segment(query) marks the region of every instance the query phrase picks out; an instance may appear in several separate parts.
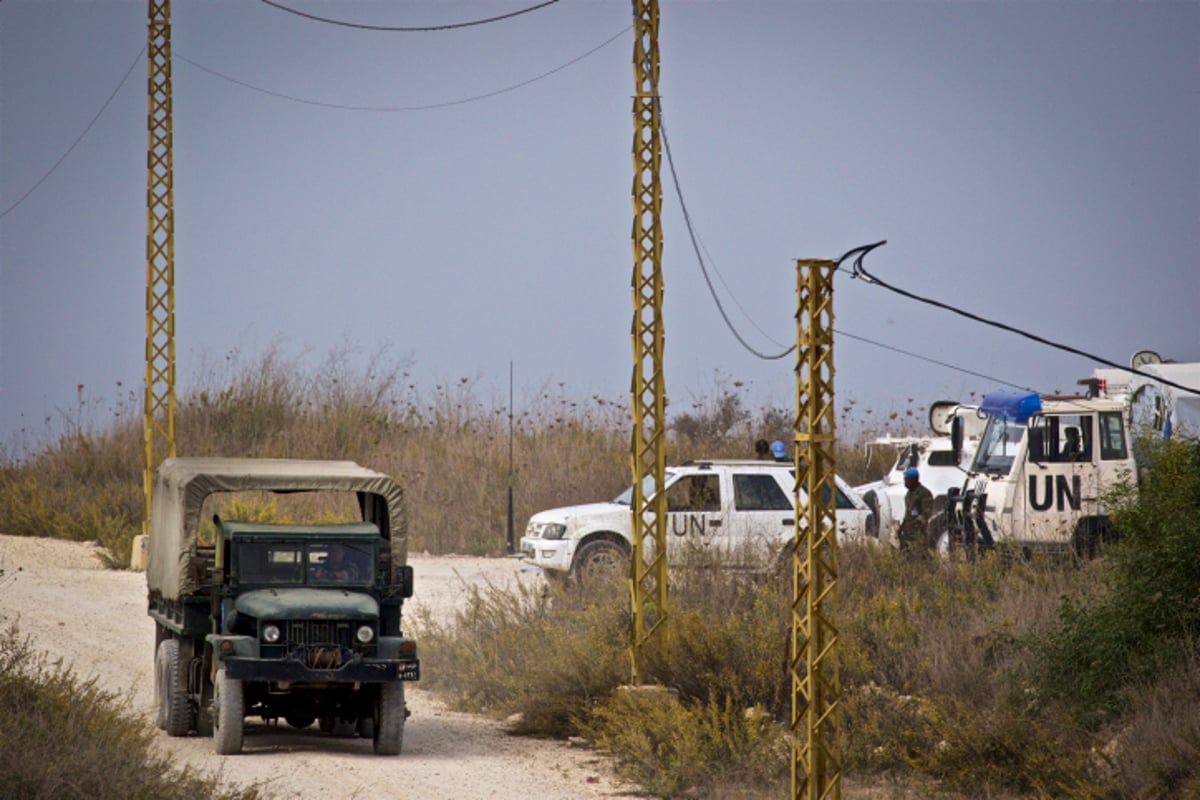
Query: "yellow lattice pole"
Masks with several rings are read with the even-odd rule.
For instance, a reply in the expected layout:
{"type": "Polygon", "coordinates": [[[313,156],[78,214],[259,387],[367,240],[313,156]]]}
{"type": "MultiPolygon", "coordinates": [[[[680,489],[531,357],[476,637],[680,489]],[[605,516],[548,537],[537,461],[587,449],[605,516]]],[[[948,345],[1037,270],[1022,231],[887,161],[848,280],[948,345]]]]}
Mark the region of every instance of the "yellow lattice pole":
{"type": "Polygon", "coordinates": [[[795,437],[797,526],[793,544],[793,570],[792,643],[790,663],[793,690],[791,724],[793,798],[840,798],[840,764],[835,751],[839,712],[839,684],[836,657],[837,632],[833,618],[837,582],[836,493],[834,458],[835,432],[832,293],[835,264],[829,260],[798,260],[797,363],[797,415],[795,421],[795,437]]]}
{"type": "Polygon", "coordinates": [[[662,491],[665,473],[665,390],[663,372],[661,191],[658,86],[659,59],[657,34],[659,18],[657,0],[635,0],[634,23],[636,33],[633,58],[636,89],[633,108],[634,129],[633,156],[634,180],[632,190],[634,215],[632,237],[634,264],[632,286],[634,313],[632,328],[633,361],[632,394],[633,427],[631,449],[633,483],[632,518],[633,546],[630,571],[631,599],[630,652],[633,685],[643,684],[646,649],[657,648],[661,654],[665,647],[667,618],[666,501],[662,491]]]}
{"type": "Polygon", "coordinates": [[[147,532],[150,514],[153,473],[162,459],[175,456],[174,256],[170,0],[149,0],[148,51],[148,107],[146,281],[146,318],[143,440],[144,445],[143,474],[144,502],[143,533],[147,532]]]}

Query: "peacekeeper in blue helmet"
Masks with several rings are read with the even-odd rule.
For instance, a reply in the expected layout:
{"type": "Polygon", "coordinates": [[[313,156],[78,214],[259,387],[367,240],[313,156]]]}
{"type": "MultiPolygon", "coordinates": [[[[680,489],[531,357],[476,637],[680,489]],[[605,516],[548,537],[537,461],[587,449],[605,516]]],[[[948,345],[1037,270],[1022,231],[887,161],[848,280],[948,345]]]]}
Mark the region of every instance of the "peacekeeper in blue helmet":
{"type": "Polygon", "coordinates": [[[919,470],[914,467],[909,467],[903,472],[904,482],[907,491],[905,497],[904,517],[898,529],[900,549],[916,553],[923,552],[929,545],[927,530],[930,519],[934,512],[934,499],[930,490],[921,484],[919,470]]]}

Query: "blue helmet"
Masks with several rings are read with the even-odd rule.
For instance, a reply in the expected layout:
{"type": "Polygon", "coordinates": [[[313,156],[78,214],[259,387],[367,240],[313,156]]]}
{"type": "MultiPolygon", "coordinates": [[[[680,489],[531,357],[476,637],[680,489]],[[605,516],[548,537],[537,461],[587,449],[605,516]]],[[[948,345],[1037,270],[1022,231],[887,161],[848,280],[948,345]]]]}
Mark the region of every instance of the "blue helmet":
{"type": "Polygon", "coordinates": [[[785,444],[781,441],[777,440],[771,444],[770,449],[773,456],[777,458],[784,458],[786,454],[785,444]]]}
{"type": "Polygon", "coordinates": [[[915,479],[919,479],[920,476],[919,471],[916,467],[909,467],[904,471],[903,476],[906,479],[912,478],[915,479]]]}

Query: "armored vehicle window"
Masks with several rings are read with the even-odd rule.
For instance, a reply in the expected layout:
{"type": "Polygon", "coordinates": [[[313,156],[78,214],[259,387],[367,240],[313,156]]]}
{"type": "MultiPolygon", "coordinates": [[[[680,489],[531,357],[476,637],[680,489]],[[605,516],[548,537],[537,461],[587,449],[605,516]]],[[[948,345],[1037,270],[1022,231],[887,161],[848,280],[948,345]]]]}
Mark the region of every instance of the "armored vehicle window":
{"type": "Polygon", "coordinates": [[[772,475],[760,473],[733,475],[734,489],[735,494],[734,499],[736,509],[744,511],[761,511],[792,510],[792,502],[772,475]]]}
{"type": "Polygon", "coordinates": [[[1058,414],[1039,417],[1030,423],[1029,433],[1028,456],[1029,460],[1036,463],[1057,462],[1091,462],[1092,453],[1093,427],[1091,414],[1058,414]]]}
{"type": "Polygon", "coordinates": [[[238,558],[237,567],[240,580],[247,583],[290,584],[300,584],[304,583],[303,572],[303,555],[301,547],[296,544],[260,542],[242,542],[237,547],[238,558]]]}
{"type": "Polygon", "coordinates": [[[944,467],[948,466],[952,467],[957,465],[954,452],[950,450],[935,450],[929,452],[928,464],[932,467],[944,467]]]}
{"type": "Polygon", "coordinates": [[[973,470],[1003,475],[1008,474],[1014,462],[1015,452],[1025,433],[1025,426],[1007,422],[1003,417],[995,416],[989,418],[985,431],[975,457],[973,470]]]}
{"type": "Polygon", "coordinates": [[[1127,458],[1122,418],[1120,412],[1102,412],[1099,416],[1100,440],[1100,452],[1102,460],[1122,460],[1127,458]]]}

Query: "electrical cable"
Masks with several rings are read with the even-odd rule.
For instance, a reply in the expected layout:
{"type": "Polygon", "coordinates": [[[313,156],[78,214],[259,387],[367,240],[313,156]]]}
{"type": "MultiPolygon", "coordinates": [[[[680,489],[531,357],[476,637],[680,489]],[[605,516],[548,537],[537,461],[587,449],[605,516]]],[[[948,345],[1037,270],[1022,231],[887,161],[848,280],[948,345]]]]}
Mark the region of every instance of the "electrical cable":
{"type": "Polygon", "coordinates": [[[176,52],[175,57],[194,67],[226,81],[250,90],[288,101],[337,110],[375,112],[406,112],[431,110],[465,104],[494,97],[526,86],[562,71],[592,55],[621,37],[632,29],[631,25],[580,55],[550,70],[518,83],[495,91],[460,99],[420,105],[386,107],[345,105],[312,100],[269,90],[238,79],[201,64],[176,52]]]}
{"type": "MultiPolygon", "coordinates": [[[[734,327],[732,322],[725,312],[725,307],[721,305],[720,297],[716,296],[716,291],[709,276],[697,243],[700,238],[691,222],[691,217],[688,212],[688,207],[683,198],[683,191],[679,184],[679,176],[674,165],[674,161],[671,155],[671,145],[667,138],[666,128],[662,119],[661,106],[659,112],[659,129],[662,136],[662,148],[666,153],[668,165],[671,169],[671,179],[676,189],[676,195],[679,199],[679,205],[683,212],[683,216],[691,241],[691,245],[696,254],[696,259],[704,276],[704,280],[708,285],[708,292],[713,295],[713,300],[726,325],[746,350],[764,360],[772,361],[781,359],[797,348],[794,344],[777,355],[766,355],[751,347],[734,327]]],[[[857,341],[876,345],[874,346],[912,357],[921,361],[925,361],[941,367],[945,367],[963,373],[987,380],[1006,386],[1011,386],[1015,389],[1027,389],[1027,386],[1022,386],[1011,381],[998,379],[963,367],[957,367],[949,363],[935,359],[895,347],[889,344],[884,344],[862,336],[858,336],[846,331],[834,330],[835,335],[853,339],[857,341]]],[[[879,245],[855,248],[841,257],[835,264],[834,269],[842,272],[841,263],[853,254],[865,250],[864,255],[879,245]]],[[[725,289],[730,291],[730,296],[734,296],[727,283],[725,289]]],[[[737,297],[733,297],[733,302],[737,304],[737,297]]],[[[751,325],[755,320],[751,318],[751,325]]],[[[737,307],[742,308],[739,302],[737,307]]],[[[762,336],[767,336],[765,331],[762,336]]],[[[716,271],[715,265],[712,270],[716,271]]],[[[745,315],[749,318],[750,314],[745,315]]],[[[762,331],[761,326],[758,330],[762,331]]],[[[720,277],[720,271],[717,276],[720,277]]],[[[724,277],[721,282],[724,283],[724,277]]]]}
{"type": "Polygon", "coordinates": [[[661,109],[661,103],[656,96],[656,103],[659,107],[659,129],[672,178],[690,239],[705,281],[721,316],[729,330],[743,347],[756,356],[765,360],[776,360],[784,358],[795,350],[795,344],[778,354],[762,353],[749,344],[732,323],[716,292],[701,253],[694,227],[684,199],[671,151],[661,109]]]}
{"type": "Polygon", "coordinates": [[[843,336],[930,363],[1010,387],[1023,390],[1033,391],[1030,387],[1024,386],[960,367],[906,350],[843,331],[835,328],[834,333],[838,336],[843,336]]]}
{"type": "Polygon", "coordinates": [[[148,45],[143,45],[132,63],[116,87],[92,119],[76,139],[42,177],[14,202],[0,213],[0,220],[6,216],[15,209],[47,180],[67,158],[90,131],[124,85],[146,51],[148,45]]]}
{"type": "Polygon", "coordinates": [[[945,303],[918,295],[885,282],[866,270],[862,263],[865,256],[875,249],[885,244],[886,239],[848,251],[839,261],[839,265],[852,254],[858,253],[853,265],[852,277],[861,279],[870,284],[875,284],[907,298],[948,311],[971,320],[1019,335],[1041,344],[1095,361],[1104,365],[1154,380],[1159,383],[1187,392],[1200,395],[1200,389],[1185,386],[1158,376],[1131,367],[1127,367],[1112,361],[1068,345],[1053,341],[1004,323],[988,319],[945,303]]]}
{"type": "Polygon", "coordinates": [[[314,21],[328,24],[364,30],[388,32],[430,32],[450,30],[486,24],[500,21],[522,15],[548,6],[558,2],[558,0],[548,0],[526,8],[513,12],[485,19],[436,26],[418,27],[404,27],[376,26],[349,22],[328,18],[321,17],[294,9],[272,0],[261,0],[264,4],[282,11],[314,21]]]}

